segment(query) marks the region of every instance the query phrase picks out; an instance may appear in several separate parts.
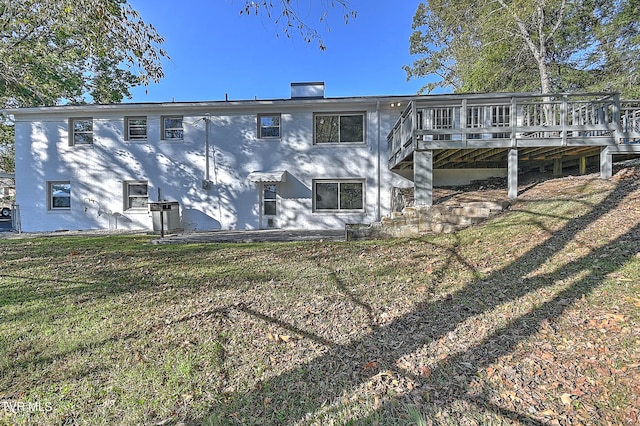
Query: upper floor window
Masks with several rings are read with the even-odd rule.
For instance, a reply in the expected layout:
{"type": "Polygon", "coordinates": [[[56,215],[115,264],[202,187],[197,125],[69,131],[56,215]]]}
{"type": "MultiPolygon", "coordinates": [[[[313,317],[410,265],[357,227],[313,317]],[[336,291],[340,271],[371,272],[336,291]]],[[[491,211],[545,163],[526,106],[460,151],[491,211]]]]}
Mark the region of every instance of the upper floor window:
{"type": "Polygon", "coordinates": [[[163,116],[161,121],[162,127],[161,132],[163,140],[183,140],[184,135],[183,122],[183,116],[163,116]]]}
{"type": "Polygon", "coordinates": [[[331,113],[327,114],[323,113],[318,113],[314,115],[314,144],[329,143],[364,143],[364,113],[331,113]]]}
{"type": "Polygon", "coordinates": [[[280,114],[258,114],[258,138],[280,138],[281,134],[281,118],[280,114]]]}
{"type": "Polygon", "coordinates": [[[94,140],[93,127],[93,118],[71,118],[69,121],[69,133],[70,137],[69,144],[72,145],[88,145],[93,144],[94,140]]]}
{"type": "Polygon", "coordinates": [[[71,207],[71,185],[69,181],[51,181],[47,183],[47,204],[48,210],[69,210],[71,207]]]}
{"type": "Polygon", "coordinates": [[[132,141],[147,141],[147,117],[141,116],[139,117],[125,117],[125,140],[132,141]]]}
{"type": "Polygon", "coordinates": [[[148,181],[126,181],[124,184],[124,198],[125,210],[147,210],[149,201],[148,192],[148,181]]]}
{"type": "Polygon", "coordinates": [[[364,180],[319,180],[313,182],[314,202],[314,207],[315,211],[362,211],[364,208],[364,180]]]}

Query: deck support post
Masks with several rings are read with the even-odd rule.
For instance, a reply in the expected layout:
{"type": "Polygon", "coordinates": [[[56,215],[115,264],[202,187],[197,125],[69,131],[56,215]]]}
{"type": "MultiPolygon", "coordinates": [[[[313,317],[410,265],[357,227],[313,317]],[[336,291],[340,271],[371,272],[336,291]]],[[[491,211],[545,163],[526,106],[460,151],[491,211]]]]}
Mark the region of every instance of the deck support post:
{"type": "Polygon", "coordinates": [[[433,203],[433,150],[426,150],[424,151],[414,151],[414,204],[417,205],[431,206],[433,203]]]}
{"type": "Polygon", "coordinates": [[[561,158],[554,159],[553,175],[554,177],[558,177],[562,176],[563,172],[563,163],[561,158]]]}
{"type": "Polygon", "coordinates": [[[608,146],[601,147],[600,158],[600,173],[602,179],[607,179],[611,178],[612,174],[612,161],[613,163],[612,155],[608,146]]]}
{"type": "Polygon", "coordinates": [[[513,199],[517,198],[518,192],[518,151],[515,147],[508,150],[508,198],[513,199]]]}
{"type": "Polygon", "coordinates": [[[579,160],[579,173],[580,175],[584,175],[586,174],[587,164],[587,159],[585,156],[581,156],[579,160]]]}

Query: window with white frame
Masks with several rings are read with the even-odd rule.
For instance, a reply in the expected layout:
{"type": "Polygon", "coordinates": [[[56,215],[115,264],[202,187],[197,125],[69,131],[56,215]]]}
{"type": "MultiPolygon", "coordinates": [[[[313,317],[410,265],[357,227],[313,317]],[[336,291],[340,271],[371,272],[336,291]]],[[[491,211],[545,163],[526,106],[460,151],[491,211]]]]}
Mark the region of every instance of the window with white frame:
{"type": "Polygon", "coordinates": [[[263,184],[263,214],[266,216],[275,216],[277,213],[277,184],[263,184]]]}
{"type": "Polygon", "coordinates": [[[71,206],[71,186],[70,181],[49,181],[47,184],[47,204],[48,210],[70,210],[71,206]]]}
{"type": "Polygon", "coordinates": [[[263,139],[276,139],[281,137],[281,114],[258,114],[258,138],[263,139]]]}
{"type": "Polygon", "coordinates": [[[161,119],[162,128],[161,130],[162,140],[175,141],[183,140],[184,136],[183,121],[183,116],[163,116],[161,119]]]}
{"type": "Polygon", "coordinates": [[[314,144],[331,143],[364,143],[364,113],[316,113],[314,116],[314,144]]]}
{"type": "Polygon", "coordinates": [[[125,117],[125,140],[130,141],[147,141],[147,117],[143,116],[138,116],[136,117],[125,117]]]}
{"type": "Polygon", "coordinates": [[[326,211],[360,211],[364,210],[364,180],[314,180],[313,184],[314,200],[314,210],[319,212],[326,211]]]}
{"type": "Polygon", "coordinates": [[[93,125],[93,118],[71,118],[69,121],[69,145],[89,145],[93,144],[94,140],[93,125]]]}
{"type": "Polygon", "coordinates": [[[149,202],[148,191],[148,181],[124,181],[124,210],[142,210],[147,211],[149,202]]]}

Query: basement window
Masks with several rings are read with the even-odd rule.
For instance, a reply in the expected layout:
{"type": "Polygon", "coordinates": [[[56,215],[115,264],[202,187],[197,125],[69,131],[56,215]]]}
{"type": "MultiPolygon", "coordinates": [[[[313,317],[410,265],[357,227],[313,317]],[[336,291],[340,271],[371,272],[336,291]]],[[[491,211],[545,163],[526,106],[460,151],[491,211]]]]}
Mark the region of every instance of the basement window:
{"type": "Polygon", "coordinates": [[[71,185],[69,181],[51,181],[47,183],[47,206],[48,210],[70,210],[71,206],[71,185]]]}
{"type": "Polygon", "coordinates": [[[124,187],[124,210],[130,210],[147,211],[149,202],[148,191],[148,181],[126,181],[123,183],[124,187]]]}
{"type": "Polygon", "coordinates": [[[318,180],[313,182],[314,202],[314,211],[320,212],[329,211],[337,211],[341,212],[350,211],[364,211],[364,180],[318,180]]]}

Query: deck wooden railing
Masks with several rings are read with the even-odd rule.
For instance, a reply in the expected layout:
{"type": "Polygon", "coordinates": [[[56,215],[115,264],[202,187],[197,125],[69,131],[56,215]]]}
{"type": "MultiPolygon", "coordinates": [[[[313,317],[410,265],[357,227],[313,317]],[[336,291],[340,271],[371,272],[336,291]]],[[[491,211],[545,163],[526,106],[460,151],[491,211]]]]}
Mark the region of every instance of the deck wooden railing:
{"type": "Polygon", "coordinates": [[[621,102],[621,124],[622,138],[619,142],[622,144],[636,143],[640,143],[640,100],[633,101],[625,101],[621,102]]]}
{"type": "Polygon", "coordinates": [[[389,151],[389,166],[393,167],[410,155],[413,150],[549,146],[601,146],[636,143],[640,141],[640,101],[620,101],[618,94],[598,93],[594,94],[557,94],[543,96],[536,94],[440,95],[414,98],[403,111],[388,137],[389,151]]]}

